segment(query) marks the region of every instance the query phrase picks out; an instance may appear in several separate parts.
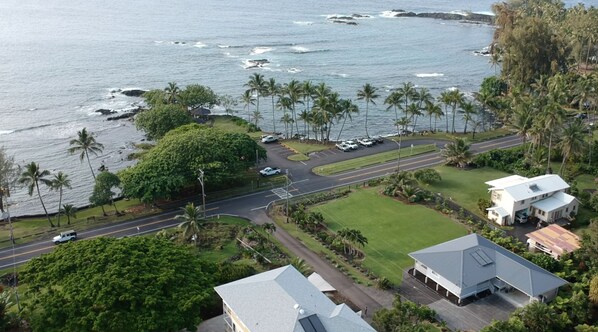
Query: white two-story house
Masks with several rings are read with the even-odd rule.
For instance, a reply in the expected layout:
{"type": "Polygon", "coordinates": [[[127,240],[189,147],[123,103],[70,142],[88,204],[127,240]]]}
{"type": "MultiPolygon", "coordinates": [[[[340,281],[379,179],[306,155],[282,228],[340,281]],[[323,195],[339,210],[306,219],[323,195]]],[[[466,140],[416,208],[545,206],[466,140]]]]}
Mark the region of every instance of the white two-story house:
{"type": "Polygon", "coordinates": [[[511,225],[515,222],[526,222],[528,216],[533,216],[546,223],[550,223],[560,218],[569,218],[578,212],[579,200],[565,192],[570,186],[556,174],[547,174],[532,178],[528,178],[517,175],[510,176],[486,182],[490,187],[492,207],[488,208],[488,218],[501,225],[511,225]]]}

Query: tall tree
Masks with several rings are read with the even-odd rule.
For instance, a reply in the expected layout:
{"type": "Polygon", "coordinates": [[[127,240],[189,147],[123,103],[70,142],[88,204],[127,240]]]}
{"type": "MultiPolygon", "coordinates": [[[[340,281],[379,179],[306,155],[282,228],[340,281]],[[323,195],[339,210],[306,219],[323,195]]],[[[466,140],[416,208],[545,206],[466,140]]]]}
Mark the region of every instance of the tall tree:
{"type": "Polygon", "coordinates": [[[51,184],[51,188],[59,191],[59,198],[57,218],[57,226],[60,227],[62,201],[64,188],[71,189],[71,181],[68,176],[61,171],[60,171],[56,174],[55,174],[51,184]]]}
{"type": "Polygon", "coordinates": [[[276,109],[275,104],[275,99],[279,94],[281,90],[280,84],[276,83],[276,82],[274,78],[270,78],[266,83],[266,95],[271,97],[272,109],[272,115],[273,133],[276,133],[276,129],[275,112],[276,109]]]}
{"type": "Polygon", "coordinates": [[[255,98],[254,98],[250,89],[249,89],[245,91],[241,97],[241,101],[245,104],[244,108],[247,114],[247,119],[248,123],[250,121],[250,117],[249,106],[251,105],[255,105],[255,98]]]}
{"type": "Polygon", "coordinates": [[[452,133],[455,133],[455,119],[457,112],[457,106],[463,104],[464,100],[464,94],[462,93],[457,89],[452,89],[454,90],[450,90],[449,94],[450,98],[450,104],[452,111],[452,133]]]}
{"type": "Polygon", "coordinates": [[[0,147],[0,212],[5,213],[3,199],[10,194],[10,191],[16,182],[18,178],[19,174],[19,169],[18,165],[14,161],[14,156],[8,156],[6,152],[4,147],[0,147]]]}
{"type": "Polygon", "coordinates": [[[259,111],[259,105],[260,97],[264,95],[266,92],[266,82],[263,75],[262,74],[254,73],[250,78],[248,82],[244,85],[250,88],[249,89],[249,90],[256,95],[256,110],[259,111]]]}
{"type": "Polygon", "coordinates": [[[181,208],[183,214],[175,216],[175,219],[181,221],[178,227],[182,230],[182,235],[185,240],[192,239],[196,245],[199,243],[200,230],[205,222],[205,220],[203,217],[203,212],[202,207],[197,207],[192,203],[188,203],[185,207],[181,208]]]}
{"type": "Polygon", "coordinates": [[[343,131],[347,119],[348,119],[352,121],[352,114],[356,114],[360,112],[358,106],[353,103],[352,100],[348,99],[344,99],[340,102],[340,106],[342,111],[342,116],[343,122],[340,130],[337,137],[337,141],[340,140],[341,135],[343,131]]]}
{"type": "Polygon", "coordinates": [[[70,225],[71,221],[71,218],[76,218],[77,209],[74,205],[70,204],[64,204],[60,210],[60,212],[66,216],[68,225],[70,225]]]}
{"type": "Polygon", "coordinates": [[[559,146],[562,152],[563,158],[559,174],[562,175],[567,161],[570,157],[574,157],[578,156],[582,154],[586,145],[586,136],[584,133],[585,127],[581,119],[575,119],[575,121],[570,122],[563,130],[560,139],[559,146]]]}
{"type": "Polygon", "coordinates": [[[432,131],[436,132],[437,126],[436,127],[437,121],[437,120],[443,116],[444,114],[442,110],[440,105],[431,101],[426,104],[426,112],[429,117],[429,130],[432,131]],[[432,127],[432,117],[434,117],[434,127],[432,127]]]}
{"type": "Polygon", "coordinates": [[[448,133],[449,131],[449,120],[447,112],[448,110],[449,105],[451,105],[451,96],[450,91],[446,90],[448,91],[443,91],[438,97],[438,101],[444,105],[444,112],[446,123],[446,128],[445,132],[448,133]]]}
{"type": "Polygon", "coordinates": [[[464,129],[463,134],[467,133],[467,127],[469,122],[474,120],[474,119],[473,115],[477,114],[477,112],[475,108],[475,104],[469,101],[463,101],[465,102],[461,103],[461,108],[463,111],[464,129]]]}
{"type": "Polygon", "coordinates": [[[365,100],[366,104],[365,122],[365,126],[366,136],[369,137],[368,128],[368,120],[369,104],[371,103],[375,105],[375,99],[379,97],[377,93],[377,88],[373,86],[369,83],[366,83],[361,90],[358,90],[357,95],[357,100],[365,100]]]}
{"type": "Polygon", "coordinates": [[[473,155],[468,144],[466,144],[464,140],[459,137],[452,142],[445,145],[445,148],[441,150],[441,154],[446,160],[446,165],[455,165],[458,167],[465,167],[470,161],[473,155]]]}
{"type": "Polygon", "coordinates": [[[79,158],[82,163],[85,158],[87,160],[91,173],[95,181],[96,176],[90,161],[89,155],[90,153],[96,156],[103,151],[104,146],[100,143],[97,142],[93,134],[87,132],[86,128],[84,128],[76,134],[79,136],[76,139],[72,139],[69,144],[71,147],[67,150],[71,154],[80,153],[79,158]]]}
{"type": "MultiPolygon", "coordinates": [[[[91,196],[89,199],[90,203],[96,206],[101,206],[109,204],[113,206],[117,215],[119,214],[119,212],[114,201],[115,192],[112,192],[113,188],[119,188],[121,182],[119,178],[116,174],[106,171],[102,171],[98,176],[91,196]]],[[[103,215],[106,215],[105,210],[103,215]]]]}
{"type": "Polygon", "coordinates": [[[166,99],[168,103],[173,104],[177,103],[180,91],[180,89],[177,84],[176,82],[169,82],[167,86],[164,90],[166,94],[166,99]]]}
{"type": "Polygon", "coordinates": [[[384,104],[388,105],[387,111],[388,110],[392,108],[394,109],[395,117],[395,123],[399,120],[398,113],[398,109],[401,108],[402,102],[402,98],[399,92],[397,91],[392,91],[386,98],[384,101],[384,104]]]}
{"type": "Polygon", "coordinates": [[[28,192],[29,196],[32,196],[34,189],[36,190],[41,204],[43,208],[48,221],[51,227],[55,227],[50,218],[44,203],[40,190],[39,186],[40,182],[48,187],[52,187],[52,180],[45,178],[51,174],[48,170],[42,170],[37,163],[33,162],[26,165],[24,170],[19,179],[18,182],[28,187],[28,192]]]}
{"type": "Polygon", "coordinates": [[[564,111],[558,103],[554,101],[550,101],[544,110],[544,112],[542,115],[543,123],[546,131],[548,131],[549,135],[548,156],[547,161],[546,172],[550,173],[551,168],[550,165],[551,157],[552,145],[554,134],[560,130],[563,121],[565,117],[564,111]]]}

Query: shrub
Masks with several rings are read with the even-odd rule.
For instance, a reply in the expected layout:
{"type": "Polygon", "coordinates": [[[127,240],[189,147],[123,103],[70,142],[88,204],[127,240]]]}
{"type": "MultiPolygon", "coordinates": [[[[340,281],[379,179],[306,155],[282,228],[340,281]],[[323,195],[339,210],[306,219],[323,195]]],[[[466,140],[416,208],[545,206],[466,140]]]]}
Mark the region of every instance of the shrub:
{"type": "Polygon", "coordinates": [[[428,168],[429,169],[423,169],[415,171],[414,176],[416,180],[422,183],[426,184],[430,184],[434,183],[439,182],[441,181],[441,177],[440,175],[436,170],[428,168]]]}
{"type": "Polygon", "coordinates": [[[382,277],[377,280],[376,287],[383,290],[387,290],[391,288],[392,286],[392,282],[391,284],[390,280],[385,277],[382,277]]]}
{"type": "Polygon", "coordinates": [[[488,208],[489,208],[492,206],[492,202],[489,200],[485,198],[480,198],[477,203],[478,207],[481,212],[485,214],[488,208]]]}

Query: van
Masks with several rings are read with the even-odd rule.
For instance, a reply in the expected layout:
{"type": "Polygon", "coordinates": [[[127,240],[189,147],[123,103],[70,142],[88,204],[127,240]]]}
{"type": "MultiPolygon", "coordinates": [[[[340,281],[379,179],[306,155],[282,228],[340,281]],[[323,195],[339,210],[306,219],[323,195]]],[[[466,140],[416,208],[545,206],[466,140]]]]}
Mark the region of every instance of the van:
{"type": "Polygon", "coordinates": [[[52,238],[54,239],[52,240],[54,244],[58,244],[70,241],[73,241],[77,239],[77,234],[74,230],[70,230],[68,231],[62,232],[58,235],[52,238]]]}

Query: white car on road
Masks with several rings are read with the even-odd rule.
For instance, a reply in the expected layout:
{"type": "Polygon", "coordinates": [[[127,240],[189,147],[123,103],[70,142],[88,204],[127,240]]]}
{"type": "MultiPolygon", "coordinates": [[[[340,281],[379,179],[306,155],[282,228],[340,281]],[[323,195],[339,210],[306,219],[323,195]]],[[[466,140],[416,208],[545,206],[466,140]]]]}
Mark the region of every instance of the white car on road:
{"type": "Polygon", "coordinates": [[[374,145],[374,142],[372,141],[368,138],[360,138],[362,139],[358,139],[358,143],[361,145],[368,147],[370,147],[374,145]]]}
{"type": "Polygon", "coordinates": [[[272,143],[278,141],[278,137],[272,135],[269,135],[262,137],[261,140],[262,143],[272,143]]]}
{"type": "Polygon", "coordinates": [[[259,171],[260,175],[264,176],[268,176],[277,175],[281,173],[281,172],[280,168],[272,167],[267,167],[259,171]]]}
{"type": "Polygon", "coordinates": [[[359,147],[356,141],[354,140],[349,140],[347,141],[341,143],[343,143],[350,147],[353,150],[357,150],[359,147]]]}
{"type": "Polygon", "coordinates": [[[58,244],[66,242],[73,241],[77,239],[77,234],[74,230],[70,230],[68,231],[62,232],[58,235],[52,238],[54,239],[52,240],[54,244],[58,244]]]}
{"type": "Polygon", "coordinates": [[[340,150],[344,152],[346,152],[352,150],[352,148],[350,146],[343,142],[339,143],[338,142],[335,146],[340,150]]]}

